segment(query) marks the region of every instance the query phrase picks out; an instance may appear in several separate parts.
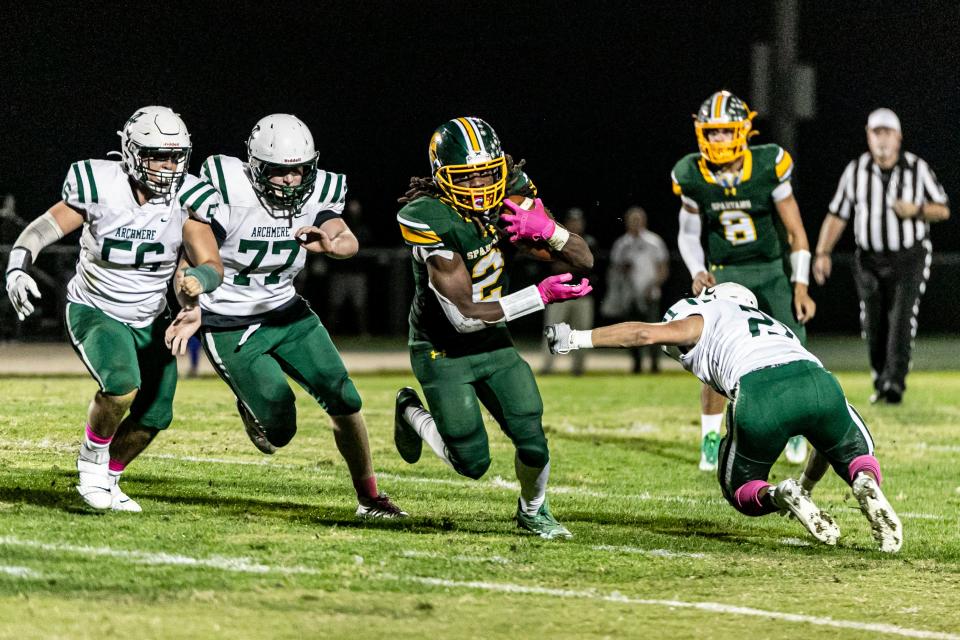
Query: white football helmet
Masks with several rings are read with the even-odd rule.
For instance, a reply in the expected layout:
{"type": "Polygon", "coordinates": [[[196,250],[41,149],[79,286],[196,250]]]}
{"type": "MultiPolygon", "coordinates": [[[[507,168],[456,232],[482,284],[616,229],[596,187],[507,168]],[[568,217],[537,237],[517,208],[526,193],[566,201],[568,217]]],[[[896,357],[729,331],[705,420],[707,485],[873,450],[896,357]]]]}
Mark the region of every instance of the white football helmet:
{"type": "Polygon", "coordinates": [[[248,164],[254,188],[272,207],[292,213],[296,213],[313,192],[317,175],[317,162],[319,154],[316,152],[312,135],[308,127],[297,117],[287,114],[272,114],[261,119],[254,127],[247,142],[248,164]],[[270,181],[271,170],[278,167],[294,168],[303,166],[302,180],[299,185],[276,184],[270,181]]]}
{"type": "Polygon", "coordinates": [[[704,288],[697,298],[705,301],[718,299],[727,300],[755,308],[757,308],[758,304],[756,296],[747,288],[739,284],[731,282],[727,282],[704,288]]]}
{"type": "Polygon", "coordinates": [[[137,110],[127,121],[122,130],[117,132],[121,139],[121,161],[123,169],[135,182],[156,195],[169,197],[178,190],[187,173],[192,145],[187,127],[179,115],[166,106],[148,106],[137,110]],[[168,158],[176,163],[174,170],[154,170],[147,167],[145,160],[168,158]]]}

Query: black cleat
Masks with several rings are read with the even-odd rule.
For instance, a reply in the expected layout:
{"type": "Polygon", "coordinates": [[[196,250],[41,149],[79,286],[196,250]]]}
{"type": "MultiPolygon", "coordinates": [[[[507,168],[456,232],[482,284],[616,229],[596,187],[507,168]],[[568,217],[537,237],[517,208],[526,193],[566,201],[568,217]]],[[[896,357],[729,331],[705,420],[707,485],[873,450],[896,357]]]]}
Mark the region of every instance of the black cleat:
{"type": "Polygon", "coordinates": [[[258,450],[267,455],[272,455],[277,451],[277,447],[271,444],[262,428],[256,421],[254,417],[249,413],[243,403],[238,399],[236,404],[247,434],[250,439],[258,450]]]}
{"type": "Polygon", "coordinates": [[[403,460],[410,464],[416,463],[421,458],[423,442],[419,435],[409,423],[404,416],[405,409],[412,406],[423,409],[423,405],[416,391],[408,386],[398,390],[395,403],[395,417],[394,440],[396,448],[403,460]]]}

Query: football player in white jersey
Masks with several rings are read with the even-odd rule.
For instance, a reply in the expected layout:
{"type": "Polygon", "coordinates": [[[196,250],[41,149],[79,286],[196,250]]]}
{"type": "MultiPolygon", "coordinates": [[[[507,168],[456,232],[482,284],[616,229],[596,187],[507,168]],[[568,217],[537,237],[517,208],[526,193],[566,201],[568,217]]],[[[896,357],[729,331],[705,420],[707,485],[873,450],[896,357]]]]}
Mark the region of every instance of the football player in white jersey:
{"type": "Polygon", "coordinates": [[[725,283],[705,288],[698,297],[681,300],[668,309],[663,323],[628,322],[585,331],[571,330],[567,324],[550,325],[544,330],[553,353],[566,353],[577,348],[666,346],[666,352],[707,385],[730,400],[727,419],[728,431],[721,443],[718,476],[724,497],[739,511],[749,516],[790,511],[818,540],[835,545],[841,532],[830,516],[816,507],[807,491],[791,477],[772,487],[767,481],[769,471],[791,437],[803,436],[828,460],[838,475],[850,484],[882,552],[898,552],[904,540],[901,523],[880,488],[881,478],[880,464],[873,455],[873,439],[859,414],[847,401],[836,378],[801,343],[788,327],[757,309],[757,301],[752,292],[739,284],[725,283]]]}
{"type": "Polygon", "coordinates": [[[200,297],[200,309],[184,309],[168,332],[169,345],[176,353],[202,322],[202,344],[211,363],[237,397],[237,407],[248,435],[259,450],[270,455],[291,441],[297,429],[295,397],[287,381],[288,374],[315,399],[332,418],[335,443],[348,466],[359,501],[357,516],[391,518],[407,515],[377,488],[359,395],[326,329],[295,289],[292,281],[305,265],[307,250],[337,259],[351,258],[358,250],[358,241],[342,218],[346,191],[345,176],[317,169],[318,157],[311,132],[303,122],[289,114],[273,114],[258,121],[247,142],[248,161],[216,154],[205,161],[202,173],[217,189],[223,202],[211,220],[226,270],[222,287],[200,297]]]}
{"type": "Polygon", "coordinates": [[[78,459],[79,482],[77,489],[86,503],[96,509],[140,511],[140,506],[119,489],[120,472],[172,421],[172,404],[177,378],[176,362],[164,345],[164,333],[170,321],[165,296],[183,246],[193,265],[180,276],[180,294],[196,296],[214,290],[222,280],[223,270],[209,221],[221,200],[212,186],[187,173],[192,141],[181,117],[166,107],[150,106],[137,110],[121,129],[121,160],[85,160],[74,163],[67,173],[60,201],[26,227],[12,248],[6,272],[6,290],[21,321],[34,311],[32,299],[41,295],[29,272],[34,258],[41,250],[77,229],[83,228],[76,271],[67,288],[66,324],[72,345],[99,386],[88,411],[88,420],[78,459]]]}

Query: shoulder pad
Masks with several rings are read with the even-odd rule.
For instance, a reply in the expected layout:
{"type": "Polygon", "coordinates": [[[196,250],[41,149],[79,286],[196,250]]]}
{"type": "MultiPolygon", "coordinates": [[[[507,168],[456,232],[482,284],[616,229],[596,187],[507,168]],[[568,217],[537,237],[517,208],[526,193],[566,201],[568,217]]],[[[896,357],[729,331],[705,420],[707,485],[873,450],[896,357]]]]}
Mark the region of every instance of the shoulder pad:
{"type": "Polygon", "coordinates": [[[678,196],[683,194],[683,190],[701,175],[697,163],[700,157],[699,153],[691,153],[680,159],[674,166],[671,172],[671,180],[673,193],[678,196]]]}
{"type": "Polygon", "coordinates": [[[103,203],[116,196],[118,189],[129,189],[125,174],[119,162],[110,160],[87,159],[73,163],[68,171],[63,184],[62,193],[62,199],[75,208],[83,209],[85,205],[103,203]]]}
{"type": "Polygon", "coordinates": [[[200,177],[211,184],[217,191],[224,204],[238,203],[244,200],[247,194],[254,194],[245,170],[243,161],[238,158],[224,155],[215,155],[207,158],[201,168],[200,177]]]}
{"type": "Polygon", "coordinates": [[[347,190],[346,178],[344,174],[335,173],[319,170],[313,194],[311,195],[310,200],[320,205],[320,209],[332,209],[344,203],[345,201],[347,190]]]}
{"type": "Polygon", "coordinates": [[[189,210],[192,216],[202,221],[207,222],[213,218],[221,201],[220,195],[210,182],[198,178],[188,173],[176,196],[178,204],[182,207],[189,210]]]}
{"type": "Polygon", "coordinates": [[[456,215],[450,207],[434,198],[424,196],[413,201],[404,206],[397,215],[397,221],[400,227],[401,234],[408,245],[413,246],[442,248],[443,246],[443,234],[449,230],[452,219],[451,215],[456,215]]]}

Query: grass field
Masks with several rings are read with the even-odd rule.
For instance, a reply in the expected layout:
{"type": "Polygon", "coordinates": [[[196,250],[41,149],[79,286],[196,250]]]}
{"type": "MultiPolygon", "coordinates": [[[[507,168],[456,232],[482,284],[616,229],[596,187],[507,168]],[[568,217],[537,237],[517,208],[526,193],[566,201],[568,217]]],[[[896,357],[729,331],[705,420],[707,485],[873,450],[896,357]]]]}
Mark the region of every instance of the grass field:
{"type": "MultiPolygon", "coordinates": [[[[723,502],[714,476],[697,472],[698,384],[690,375],[550,377],[541,378],[553,463],[553,513],[576,534],[571,541],[551,542],[520,536],[511,520],[516,498],[511,446],[490,422],[493,464],[485,479],[475,482],[458,477],[426,452],[418,466],[405,465],[392,447],[393,395],[409,376],[359,376],[380,485],[414,516],[402,523],[357,523],[352,488],[321,411],[300,394],[300,431],[292,443],[271,459],[260,455],[245,437],[227,388],[217,379],[185,380],[177,393],[175,423],[125,474],[124,489],[145,508],[142,514],[90,513],[75,493],[75,453],[94,382],[85,378],[0,378],[0,638],[427,638],[604,637],[793,638],[960,637],[960,500],[960,434],[960,373],[917,372],[902,407],[870,407],[866,374],[840,374],[841,381],[874,433],[886,477],[885,490],[904,520],[906,544],[896,557],[881,555],[844,484],[830,475],[817,490],[819,504],[834,514],[844,534],[837,548],[818,546],[796,522],[774,516],[749,520],[723,502]]],[[[800,471],[782,462],[774,468],[774,481],[800,471]]]]}

